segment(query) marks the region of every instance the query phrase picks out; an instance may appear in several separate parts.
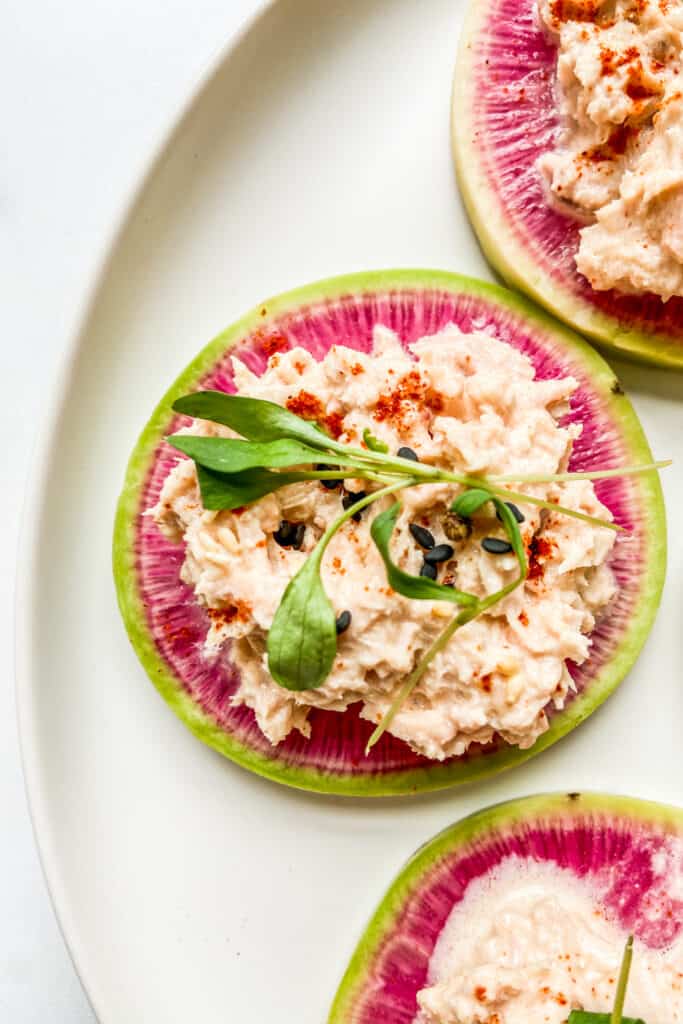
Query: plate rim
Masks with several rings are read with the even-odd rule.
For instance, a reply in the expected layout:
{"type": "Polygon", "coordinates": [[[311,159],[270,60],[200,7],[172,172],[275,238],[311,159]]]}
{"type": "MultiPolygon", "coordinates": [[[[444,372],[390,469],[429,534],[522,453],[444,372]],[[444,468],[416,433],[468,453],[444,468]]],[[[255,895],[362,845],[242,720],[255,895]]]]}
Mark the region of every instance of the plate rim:
{"type": "Polygon", "coordinates": [[[277,4],[277,0],[255,0],[255,8],[203,61],[185,97],[158,128],[104,234],[104,239],[92,261],[92,270],[65,334],[65,341],[57,357],[51,390],[35,436],[24,487],[14,582],[14,683],[15,713],[24,790],[29,818],[40,867],[53,913],[73,967],[96,1019],[103,1022],[106,1009],[90,980],[86,966],[86,951],[81,945],[51,844],[46,795],[41,788],[35,708],[35,671],[31,623],[36,594],[35,579],[38,546],[46,507],[48,478],[52,459],[52,438],[65,412],[67,387],[78,357],[86,342],[88,327],[106,281],[114,255],[146,190],[205,93],[222,68],[233,58],[267,12],[277,4]]]}

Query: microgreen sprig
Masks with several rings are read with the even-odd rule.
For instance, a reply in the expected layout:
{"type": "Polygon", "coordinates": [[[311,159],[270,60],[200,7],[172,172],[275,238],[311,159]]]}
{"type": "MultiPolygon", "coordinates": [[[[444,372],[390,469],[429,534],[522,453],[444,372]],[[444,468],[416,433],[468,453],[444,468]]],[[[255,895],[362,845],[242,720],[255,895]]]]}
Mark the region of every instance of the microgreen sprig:
{"type": "MultiPolygon", "coordinates": [[[[526,551],[517,520],[507,504],[482,488],[465,491],[451,506],[452,511],[463,518],[468,519],[488,503],[492,503],[502,523],[518,562],[519,570],[518,576],[499,590],[481,599],[471,594],[461,595],[468,600],[465,609],[455,615],[421,658],[402,686],[389,708],[373,732],[366,746],[366,756],[388,729],[437,655],[446,647],[456,631],[505,598],[524,582],[528,573],[526,551]]],[[[376,544],[376,519],[370,531],[376,544]]]]}
{"type": "Polygon", "coordinates": [[[623,954],[613,1010],[610,1014],[590,1012],[583,1010],[572,1010],[569,1017],[568,1024],[645,1024],[644,1020],[624,1017],[623,1013],[633,954],[633,934],[628,938],[623,954]]]}
{"type": "Polygon", "coordinates": [[[302,567],[287,586],[268,633],[267,646],[269,671],[277,683],[290,690],[314,689],[320,686],[329,675],[336,653],[336,634],[335,615],[321,579],[320,570],[323,556],[332,537],[351,517],[372,503],[402,488],[406,485],[401,481],[370,494],[350,507],[331,523],[302,567]]]}
{"type": "Polygon", "coordinates": [[[380,514],[372,524],[372,537],[385,564],[389,583],[399,593],[412,599],[453,601],[462,607],[420,660],[368,743],[368,750],[384,732],[436,656],[445,647],[457,629],[497,603],[522,584],[527,575],[526,555],[518,524],[506,503],[512,501],[550,510],[605,529],[622,530],[619,525],[537,497],[508,489],[509,482],[539,483],[629,475],[653,471],[669,463],[660,463],[591,472],[487,477],[459,474],[389,452],[387,444],[365,429],[362,449],[337,441],[318,426],[271,402],[211,390],[180,397],[172,407],[180,414],[224,425],[240,436],[224,438],[180,433],[167,438],[170,444],[194,460],[204,508],[215,511],[244,507],[295,482],[361,479],[374,486],[372,491],[345,511],[329,526],[295,577],[289,582],[274,618],[267,641],[269,671],[277,683],[291,690],[315,689],[324,682],[332,668],[337,647],[334,613],[320,574],[323,556],[333,535],[364,508],[403,489],[428,484],[455,484],[465,489],[452,508],[459,515],[468,519],[487,503],[493,503],[519,563],[519,575],[505,587],[483,599],[404,572],[390,559],[389,544],[401,504],[380,514]]]}

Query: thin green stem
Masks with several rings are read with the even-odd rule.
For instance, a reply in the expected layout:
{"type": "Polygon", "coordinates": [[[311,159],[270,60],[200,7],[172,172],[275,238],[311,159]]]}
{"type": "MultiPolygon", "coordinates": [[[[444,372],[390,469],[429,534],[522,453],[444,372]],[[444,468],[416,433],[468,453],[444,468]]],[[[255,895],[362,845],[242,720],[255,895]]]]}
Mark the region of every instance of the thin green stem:
{"type": "MultiPolygon", "coordinates": [[[[382,483],[387,483],[396,481],[396,476],[386,475],[382,475],[367,469],[360,469],[356,467],[354,472],[350,472],[344,473],[340,472],[341,466],[339,469],[328,471],[298,471],[302,480],[333,480],[356,479],[365,479],[382,483]]],[[[407,486],[404,481],[404,486],[407,486]]]]}
{"type": "Polygon", "coordinates": [[[614,1007],[610,1017],[610,1024],[622,1024],[623,1011],[624,1007],[633,954],[633,945],[634,937],[630,934],[626,944],[621,965],[616,994],[614,1007]]]}
{"type": "Polygon", "coordinates": [[[315,548],[308,557],[315,559],[320,562],[329,543],[337,531],[350,519],[356,514],[377,500],[412,485],[404,480],[401,480],[367,495],[352,505],[333,521],[321,536],[315,548]]]}
{"type": "Polygon", "coordinates": [[[601,519],[555,503],[536,498],[520,492],[510,491],[496,487],[491,489],[493,493],[505,500],[529,504],[565,515],[588,523],[593,526],[606,528],[618,532],[627,532],[620,524],[601,519]]]}
{"type": "Polygon", "coordinates": [[[369,739],[365,749],[366,756],[388,728],[437,654],[445,648],[458,628],[478,613],[478,605],[473,608],[458,612],[422,657],[399,691],[386,714],[382,718],[369,739]]]}
{"type": "Polygon", "coordinates": [[[664,460],[651,463],[629,467],[618,467],[610,469],[595,471],[563,472],[552,474],[524,474],[494,475],[486,478],[488,484],[513,483],[541,483],[564,482],[576,480],[596,480],[637,475],[666,468],[672,464],[672,460],[664,460]]]}
{"type": "Polygon", "coordinates": [[[422,657],[399,691],[387,712],[380,721],[369,739],[365,749],[366,756],[391,725],[395,718],[434,659],[447,645],[458,628],[468,623],[503,599],[524,583],[528,574],[528,568],[524,546],[516,519],[510,510],[502,501],[493,499],[518,560],[519,574],[517,578],[499,590],[479,601],[475,605],[456,614],[422,657]]]}

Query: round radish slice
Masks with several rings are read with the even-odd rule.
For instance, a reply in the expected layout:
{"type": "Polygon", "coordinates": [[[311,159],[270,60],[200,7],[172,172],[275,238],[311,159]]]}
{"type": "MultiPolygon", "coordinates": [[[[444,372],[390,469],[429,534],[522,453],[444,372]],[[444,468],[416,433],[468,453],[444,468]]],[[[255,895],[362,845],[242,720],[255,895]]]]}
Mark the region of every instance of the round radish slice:
{"type": "MultiPolygon", "coordinates": [[[[340,985],[327,1024],[412,1024],[418,1010],[417,994],[432,983],[445,959],[437,945],[452,912],[459,907],[471,884],[481,882],[481,892],[503,871],[508,894],[534,870],[551,885],[583,883],[618,932],[631,933],[649,950],[663,952],[683,933],[683,903],[679,884],[683,867],[683,811],[670,807],[623,797],[574,793],[536,796],[500,804],[477,813],[452,826],[419,850],[396,878],[367,927],[340,985]]],[[[446,933],[445,954],[452,936],[446,933]]]]}
{"type": "Polygon", "coordinates": [[[624,355],[674,367],[683,367],[683,297],[674,297],[664,304],[659,296],[625,294],[614,290],[597,292],[577,270],[575,260],[582,224],[568,214],[550,205],[536,164],[539,156],[551,148],[560,123],[554,89],[557,48],[544,33],[536,13],[536,0],[472,0],[460,45],[453,90],[452,133],[455,162],[459,184],[474,227],[488,260],[509,284],[524,291],[576,329],[624,355]]]}
{"type": "Polygon", "coordinates": [[[156,688],[197,736],[246,768],[280,782],[306,789],[350,795],[386,795],[435,789],[493,773],[526,760],[570,731],[612,692],[636,658],[651,625],[659,601],[665,569],[665,527],[661,490],[656,474],[608,479],[596,483],[598,497],[629,532],[621,534],[609,562],[618,582],[618,594],[593,633],[591,655],[581,667],[569,665],[578,690],[562,712],[549,711],[550,727],[529,751],[495,742],[439,764],[417,755],[402,742],[386,734],[367,757],[363,752],[373,726],[351,709],[344,713],[312,711],[312,735],[308,740],[296,733],[272,747],[257,726],[251,710],[230,704],[238,683],[236,669],[202,657],[202,646],[209,626],[206,613],[180,578],[183,548],[166,539],[145,511],[154,505],[177,453],[162,440],[180,424],[171,411],[173,400],[195,389],[234,390],[229,355],[236,354],[256,373],[262,372],[271,353],[299,345],[321,358],[334,342],[369,352],[375,324],[392,328],[405,346],[454,322],[465,332],[486,331],[528,354],[540,379],[572,376],[579,382],[567,419],[581,422],[584,431],[574,446],[570,468],[577,471],[648,463],[652,457],[634,412],[608,365],[579,338],[504,289],[441,272],[404,270],[353,275],[320,282],[263,303],[207,346],[169,389],[144,430],[130,460],[117,514],[114,542],[114,569],[120,607],[131,641],[156,688]]]}

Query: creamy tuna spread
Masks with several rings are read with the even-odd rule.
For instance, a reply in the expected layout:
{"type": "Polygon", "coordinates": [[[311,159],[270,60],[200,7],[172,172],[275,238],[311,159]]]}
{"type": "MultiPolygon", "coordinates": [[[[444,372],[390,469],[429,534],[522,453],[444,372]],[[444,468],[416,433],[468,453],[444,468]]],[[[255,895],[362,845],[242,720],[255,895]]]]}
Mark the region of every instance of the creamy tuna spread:
{"type": "Polygon", "coordinates": [[[664,299],[683,294],[683,78],[680,65],[683,42],[683,0],[538,0],[540,18],[558,44],[557,94],[562,126],[553,150],[540,157],[539,165],[554,198],[570,205],[589,222],[581,231],[576,265],[595,290],[617,289],[629,293],[653,292],[664,299]]]}
{"type": "MultiPolygon", "coordinates": [[[[483,879],[473,882],[452,912],[431,958],[428,985],[418,995],[419,1012],[415,1024],[565,1024],[573,1008],[606,1013],[612,1010],[626,934],[599,903],[589,883],[556,866],[511,857],[483,879]]],[[[650,1024],[677,1024],[683,1020],[683,941],[664,952],[653,952],[636,940],[624,1014],[644,1019],[650,1024]]]]}
{"type": "MultiPolygon", "coordinates": [[[[264,735],[276,745],[294,729],[308,737],[311,707],[341,712],[358,703],[363,717],[376,724],[389,708],[407,674],[454,614],[452,604],[403,598],[388,586],[385,567],[368,531],[371,520],[396,499],[385,497],[335,534],[322,562],[322,580],[337,615],[349,611],[352,621],[340,637],[332,672],[319,689],[291,692],[276,684],[267,671],[266,637],[286,585],[300,568],[327,526],[339,515],[345,493],[368,489],[367,481],[345,480],[345,489],[326,489],[318,480],[293,484],[241,510],[213,512],[203,510],[193,461],[184,458],[170,471],[152,514],[165,534],[186,547],[182,577],[209,612],[206,658],[229,657],[239,667],[241,682],[233,701],[251,708],[264,735]],[[296,525],[300,547],[279,543],[281,521],[296,525]]],[[[372,355],[335,345],[320,362],[301,348],[272,355],[263,376],[255,376],[240,360],[233,359],[235,383],[240,394],[270,400],[321,424],[342,441],[360,445],[365,427],[394,451],[409,445],[423,462],[471,473],[555,473],[564,469],[581,426],[562,426],[559,420],[577,383],[572,379],[536,380],[530,360],[513,347],[486,334],[463,334],[453,326],[404,350],[393,332],[376,327],[372,355]]],[[[521,531],[529,552],[529,578],[525,585],[460,630],[430,666],[389,730],[427,758],[443,759],[498,736],[524,749],[548,728],[548,707],[563,708],[573,684],[565,662],[587,659],[596,618],[614,595],[614,580],[607,563],[615,532],[524,504],[521,531]]],[[[399,494],[404,506],[392,539],[392,557],[406,571],[418,575],[424,557],[409,528],[412,523],[430,529],[437,544],[450,543],[454,556],[439,568],[439,580],[483,597],[516,578],[518,570],[514,554],[489,554],[480,545],[484,537],[501,532],[496,519],[475,520],[472,535],[455,540],[447,509],[461,489],[448,483],[415,487],[399,494]]],[[[524,486],[526,493],[610,520],[589,481],[524,486]]],[[[231,436],[226,428],[195,420],[190,432],[231,436]]]]}

